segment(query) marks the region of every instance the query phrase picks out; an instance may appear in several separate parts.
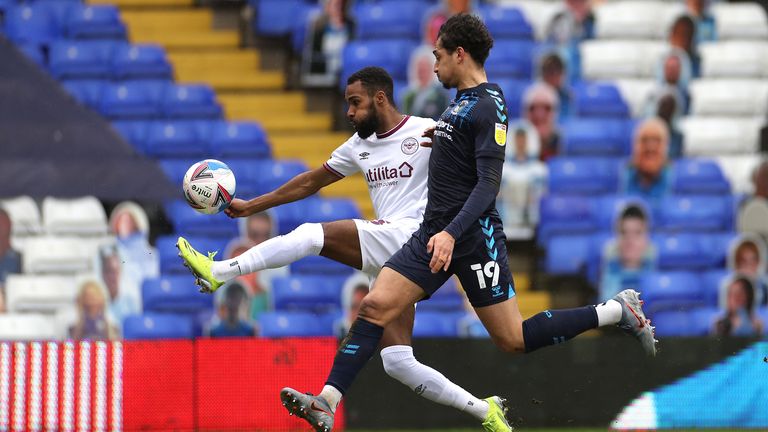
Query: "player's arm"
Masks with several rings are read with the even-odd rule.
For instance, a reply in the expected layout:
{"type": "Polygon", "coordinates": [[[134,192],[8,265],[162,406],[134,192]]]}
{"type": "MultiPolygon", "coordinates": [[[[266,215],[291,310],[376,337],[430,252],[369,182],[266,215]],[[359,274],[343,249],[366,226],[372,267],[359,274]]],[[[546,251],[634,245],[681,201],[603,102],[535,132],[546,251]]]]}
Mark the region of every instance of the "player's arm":
{"type": "Polygon", "coordinates": [[[336,182],[342,178],[323,167],[319,167],[296,176],[275,190],[247,201],[244,200],[234,199],[225,212],[229,217],[243,217],[258,213],[280,205],[303,199],[317,192],[324,187],[336,182]]]}

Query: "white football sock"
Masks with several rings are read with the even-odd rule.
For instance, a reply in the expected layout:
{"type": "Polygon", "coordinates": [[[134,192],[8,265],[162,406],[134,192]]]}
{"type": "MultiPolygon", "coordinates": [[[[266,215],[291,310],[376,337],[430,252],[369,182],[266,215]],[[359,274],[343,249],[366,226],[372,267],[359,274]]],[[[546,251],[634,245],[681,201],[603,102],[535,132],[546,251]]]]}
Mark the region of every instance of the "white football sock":
{"type": "Polygon", "coordinates": [[[239,256],[228,260],[217,261],[212,264],[212,274],[215,279],[223,282],[241,275],[256,272],[261,270],[282,267],[310,255],[318,255],[322,249],[324,242],[324,232],[321,224],[313,223],[304,223],[291,232],[287,234],[269,239],[253,247],[239,256]]]}
{"type": "Polygon", "coordinates": [[[453,407],[466,412],[481,420],[485,419],[489,407],[487,402],[477,398],[459,386],[449,380],[436,370],[418,362],[414,357],[412,347],[403,345],[397,345],[384,348],[381,352],[384,368],[388,375],[398,380],[424,398],[440,404],[453,407]]]}
{"type": "Polygon", "coordinates": [[[321,397],[327,401],[331,409],[334,414],[342,398],[342,395],[340,391],[334,387],[329,385],[325,385],[321,392],[318,396],[321,397]]]}
{"type": "Polygon", "coordinates": [[[612,299],[603,303],[595,305],[596,312],[598,317],[598,326],[615,325],[621,320],[622,314],[622,307],[620,303],[612,299]]]}

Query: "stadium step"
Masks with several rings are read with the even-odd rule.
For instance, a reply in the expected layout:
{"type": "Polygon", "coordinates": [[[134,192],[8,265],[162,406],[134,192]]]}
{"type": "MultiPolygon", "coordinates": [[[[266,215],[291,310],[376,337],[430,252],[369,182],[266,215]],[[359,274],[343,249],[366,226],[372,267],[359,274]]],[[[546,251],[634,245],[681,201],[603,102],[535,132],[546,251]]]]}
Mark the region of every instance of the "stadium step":
{"type": "Polygon", "coordinates": [[[540,291],[526,291],[517,297],[518,304],[522,317],[526,319],[542,311],[549,309],[551,304],[550,292],[540,291]]]}
{"type": "Polygon", "coordinates": [[[303,115],[306,103],[306,97],[304,93],[298,92],[283,92],[261,93],[250,94],[244,93],[235,93],[219,92],[218,97],[219,101],[227,112],[269,114],[279,114],[291,117],[295,117],[299,115],[303,115]]]}
{"type": "Polygon", "coordinates": [[[331,123],[331,119],[330,114],[322,113],[305,113],[298,117],[293,116],[280,113],[261,113],[248,110],[238,111],[226,110],[226,118],[229,120],[246,120],[259,122],[269,134],[281,132],[284,133],[306,133],[314,131],[326,131],[330,129],[331,123]]]}
{"type": "Polygon", "coordinates": [[[169,59],[173,63],[177,80],[184,82],[206,82],[220,92],[243,91],[282,90],[286,82],[284,76],[281,72],[259,71],[259,53],[253,50],[230,49],[224,50],[195,52],[189,51],[173,51],[169,53],[169,59]]]}

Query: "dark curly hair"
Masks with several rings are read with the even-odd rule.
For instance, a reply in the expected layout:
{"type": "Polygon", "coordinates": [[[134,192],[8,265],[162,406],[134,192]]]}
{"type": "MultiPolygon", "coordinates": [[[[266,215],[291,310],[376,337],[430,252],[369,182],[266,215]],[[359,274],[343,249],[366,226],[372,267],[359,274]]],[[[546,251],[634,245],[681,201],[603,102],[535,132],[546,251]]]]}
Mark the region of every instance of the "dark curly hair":
{"type": "Polygon", "coordinates": [[[359,80],[366,91],[371,98],[377,91],[383,91],[390,104],[395,105],[393,93],[393,80],[388,72],[383,68],[375,66],[369,66],[361,69],[353,73],[347,80],[347,85],[350,85],[359,80]]]}
{"type": "Polygon", "coordinates": [[[478,65],[483,66],[493,45],[493,40],[486,26],[478,16],[469,14],[458,14],[449,18],[440,28],[438,36],[442,43],[442,47],[446,49],[449,53],[453,53],[458,47],[462,47],[465,51],[469,53],[473,59],[478,65]]]}

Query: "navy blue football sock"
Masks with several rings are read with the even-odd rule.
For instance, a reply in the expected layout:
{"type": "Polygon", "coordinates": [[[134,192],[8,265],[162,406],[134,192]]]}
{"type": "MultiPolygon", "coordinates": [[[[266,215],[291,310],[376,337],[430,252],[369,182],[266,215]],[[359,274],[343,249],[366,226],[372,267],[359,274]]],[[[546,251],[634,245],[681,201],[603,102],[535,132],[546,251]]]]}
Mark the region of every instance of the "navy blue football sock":
{"type": "Polygon", "coordinates": [[[337,352],[332,368],[326,383],[338,389],[344,395],[357,375],[374,353],[379,343],[383,333],[384,328],[358,317],[352,325],[348,334],[342,341],[337,352]]]}
{"type": "Polygon", "coordinates": [[[526,352],[531,352],[539,348],[564,342],[586,331],[598,327],[598,321],[597,314],[594,306],[586,306],[580,308],[546,311],[540,313],[528,319],[523,322],[523,334],[526,352]]]}

